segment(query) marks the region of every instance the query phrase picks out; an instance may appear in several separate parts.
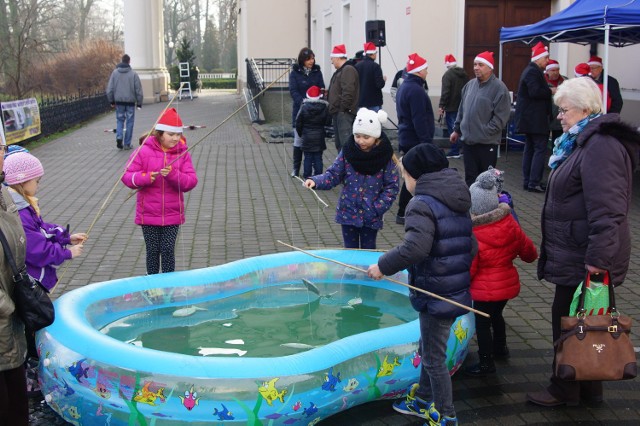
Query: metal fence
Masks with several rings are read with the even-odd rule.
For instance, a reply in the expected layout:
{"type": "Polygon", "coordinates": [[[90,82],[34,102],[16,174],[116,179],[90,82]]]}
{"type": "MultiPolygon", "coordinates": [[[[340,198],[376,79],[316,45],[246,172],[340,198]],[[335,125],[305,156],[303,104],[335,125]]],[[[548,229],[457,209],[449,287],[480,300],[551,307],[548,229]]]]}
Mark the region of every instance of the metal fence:
{"type": "Polygon", "coordinates": [[[41,134],[37,138],[45,137],[65,130],[82,123],[96,116],[104,113],[110,111],[111,107],[105,93],[99,93],[91,95],[65,97],[43,98],[39,103],[41,126],[41,134]]]}
{"type": "Polygon", "coordinates": [[[296,59],[288,58],[246,58],[247,69],[247,89],[244,93],[246,101],[253,100],[248,104],[248,108],[252,121],[258,121],[260,113],[260,100],[257,94],[264,90],[267,86],[271,85],[270,90],[287,90],[289,81],[289,70],[296,59]]]}

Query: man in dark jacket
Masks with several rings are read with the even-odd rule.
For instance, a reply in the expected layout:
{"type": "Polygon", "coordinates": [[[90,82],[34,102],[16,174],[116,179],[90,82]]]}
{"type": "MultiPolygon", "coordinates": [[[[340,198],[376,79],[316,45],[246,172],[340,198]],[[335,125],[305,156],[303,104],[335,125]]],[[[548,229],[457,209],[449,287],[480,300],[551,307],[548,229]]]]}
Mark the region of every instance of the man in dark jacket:
{"type": "Polygon", "coordinates": [[[347,59],[346,46],[343,44],[334,47],[330,56],[332,64],[336,70],[331,79],[328,91],[329,112],[332,117],[336,148],[339,152],[344,144],[352,134],[352,128],[355,117],[357,113],[357,107],[359,96],[359,80],[358,73],[354,66],[347,59]]]}
{"type": "MultiPolygon", "coordinates": [[[[611,105],[607,112],[610,113],[620,113],[623,106],[623,101],[618,80],[608,74],[607,81],[607,90],[611,101],[611,105]]],[[[587,63],[590,68],[590,74],[597,84],[603,86],[603,80],[604,76],[602,59],[597,56],[592,56],[587,63]]]]}
{"type": "Polygon", "coordinates": [[[122,61],[111,74],[106,91],[107,98],[116,111],[117,124],[116,131],[116,143],[118,149],[132,149],[131,140],[132,140],[136,106],[141,109],[143,101],[143,92],[140,79],[136,72],[131,69],[130,62],[130,56],[126,54],[122,56],[122,61]]]}
{"type": "MultiPolygon", "coordinates": [[[[446,122],[448,132],[447,137],[453,132],[458,110],[461,100],[461,95],[462,89],[469,79],[463,68],[457,66],[457,61],[453,55],[449,54],[445,56],[445,66],[448,70],[443,74],[441,94],[439,105],[440,116],[444,115],[446,122]]],[[[451,144],[451,148],[447,154],[447,158],[460,158],[460,143],[457,141],[451,144]]]]}
{"type": "Polygon", "coordinates": [[[526,138],[522,162],[523,188],[531,192],[545,193],[542,180],[545,164],[550,129],[552,92],[547,83],[544,76],[544,71],[549,61],[549,49],[540,42],[532,48],[531,61],[521,75],[516,101],[515,119],[516,123],[516,132],[525,134],[526,138]]]}
{"type": "MultiPolygon", "coordinates": [[[[424,82],[428,73],[428,62],[416,53],[412,53],[409,57],[406,68],[407,72],[405,79],[398,89],[396,100],[396,109],[398,120],[398,129],[399,151],[406,153],[412,148],[422,143],[432,143],[435,130],[433,110],[430,100],[424,88],[424,82]]],[[[400,194],[396,223],[404,224],[405,209],[412,196],[403,183],[400,194]]]]}
{"type": "Polygon", "coordinates": [[[377,54],[376,46],[371,42],[364,43],[364,58],[354,66],[358,72],[360,85],[359,102],[359,108],[363,107],[378,112],[381,108],[383,103],[382,90],[386,82],[386,76],[383,76],[381,66],[376,62],[377,54]]]}

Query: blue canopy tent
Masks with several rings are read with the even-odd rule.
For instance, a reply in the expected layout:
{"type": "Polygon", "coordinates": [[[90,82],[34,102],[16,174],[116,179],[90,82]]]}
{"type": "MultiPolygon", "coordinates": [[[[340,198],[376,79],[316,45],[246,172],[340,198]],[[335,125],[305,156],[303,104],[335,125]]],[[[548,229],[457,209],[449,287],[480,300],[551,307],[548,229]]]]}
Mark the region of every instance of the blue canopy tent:
{"type": "Polygon", "coordinates": [[[533,24],[515,27],[502,27],[500,31],[500,62],[499,75],[502,76],[502,52],[504,43],[518,41],[530,44],[539,40],[545,40],[549,42],[566,42],[587,45],[593,43],[602,43],[605,47],[603,58],[604,72],[604,94],[608,89],[608,46],[621,47],[640,43],[640,0],[577,0],[567,8],[543,20],[533,24]]]}

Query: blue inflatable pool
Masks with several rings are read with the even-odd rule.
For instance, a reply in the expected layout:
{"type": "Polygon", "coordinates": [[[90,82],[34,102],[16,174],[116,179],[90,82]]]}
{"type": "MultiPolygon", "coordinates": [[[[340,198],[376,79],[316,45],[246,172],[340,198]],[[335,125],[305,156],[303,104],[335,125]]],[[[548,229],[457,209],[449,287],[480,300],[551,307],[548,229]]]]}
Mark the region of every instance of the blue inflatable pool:
{"type": "MultiPolygon", "coordinates": [[[[89,285],[65,294],[56,301],[56,322],[37,334],[42,391],[48,404],[69,423],[87,425],[123,425],[224,424],[271,425],[312,424],[355,405],[378,399],[394,399],[402,396],[419,375],[420,357],[416,350],[419,337],[417,314],[412,311],[405,287],[386,281],[373,281],[349,268],[296,252],[256,257],[205,269],[123,279],[89,285]],[[305,322],[314,312],[310,307],[322,304],[347,312],[361,304],[389,319],[397,312],[410,319],[317,345],[293,342],[281,345],[292,349],[289,355],[256,357],[242,349],[243,340],[231,341],[239,349],[201,348],[198,356],[144,347],[137,336],[141,333],[161,331],[170,326],[185,331],[214,319],[231,328],[239,310],[256,307],[270,310],[269,317],[280,319],[280,328],[273,331],[276,336],[288,326],[289,318],[283,314],[285,305],[301,305],[305,322]],[[349,293],[355,288],[369,288],[406,298],[406,305],[391,307],[390,298],[380,297],[366,301],[349,293]],[[330,293],[311,292],[302,285],[301,279],[325,283],[330,293]],[[115,329],[126,337],[118,340],[110,335],[115,329]]],[[[459,367],[467,354],[468,343],[475,330],[472,313],[455,320],[448,343],[448,364],[452,375],[459,367]]],[[[376,261],[380,253],[344,250],[322,250],[313,253],[363,268],[376,261]]],[[[393,278],[406,282],[406,274],[399,274],[393,278]]],[[[196,338],[188,330],[184,340],[196,338]]]]}

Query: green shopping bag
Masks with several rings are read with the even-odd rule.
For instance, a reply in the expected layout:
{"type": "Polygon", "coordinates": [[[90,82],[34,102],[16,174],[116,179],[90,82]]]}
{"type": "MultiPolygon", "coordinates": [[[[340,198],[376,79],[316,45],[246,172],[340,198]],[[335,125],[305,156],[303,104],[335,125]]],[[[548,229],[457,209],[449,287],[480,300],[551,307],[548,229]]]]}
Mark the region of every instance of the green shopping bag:
{"type": "Polygon", "coordinates": [[[591,274],[587,273],[583,282],[579,285],[574,294],[569,313],[570,316],[575,316],[577,313],[577,308],[580,296],[584,287],[585,295],[585,299],[584,306],[586,315],[603,315],[609,312],[609,293],[608,288],[610,281],[609,274],[607,271],[604,275],[602,281],[592,281],[591,274]]]}

